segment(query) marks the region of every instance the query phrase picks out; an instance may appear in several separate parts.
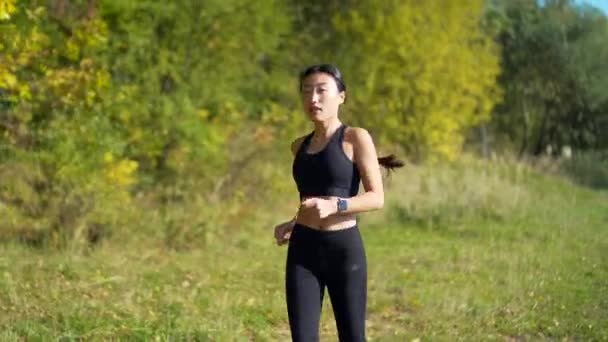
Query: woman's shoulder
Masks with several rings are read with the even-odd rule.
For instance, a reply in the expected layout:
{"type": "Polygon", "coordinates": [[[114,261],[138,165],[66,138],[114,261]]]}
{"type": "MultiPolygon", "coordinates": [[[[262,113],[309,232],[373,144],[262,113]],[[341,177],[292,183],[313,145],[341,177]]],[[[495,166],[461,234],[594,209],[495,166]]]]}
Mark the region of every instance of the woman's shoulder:
{"type": "Polygon", "coordinates": [[[358,144],[365,143],[371,141],[371,136],[368,130],[362,127],[346,126],[344,133],[344,140],[350,143],[354,144],[358,144]]]}
{"type": "Polygon", "coordinates": [[[306,135],[301,136],[292,141],[291,146],[291,150],[293,155],[295,156],[300,148],[303,142],[310,134],[306,134],[306,135]]]}

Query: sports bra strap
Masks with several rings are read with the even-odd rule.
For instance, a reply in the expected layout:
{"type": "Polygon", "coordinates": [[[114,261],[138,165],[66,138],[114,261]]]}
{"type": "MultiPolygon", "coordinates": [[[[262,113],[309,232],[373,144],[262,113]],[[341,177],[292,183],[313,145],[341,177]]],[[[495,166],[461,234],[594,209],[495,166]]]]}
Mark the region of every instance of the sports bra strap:
{"type": "Polygon", "coordinates": [[[339,146],[341,147],[344,140],[345,131],[347,127],[344,123],[340,128],[339,137],[338,135],[338,140],[340,144],[339,146]]]}
{"type": "Polygon", "coordinates": [[[300,145],[298,150],[298,154],[302,152],[304,152],[305,153],[308,148],[308,146],[314,133],[314,131],[312,131],[312,132],[305,136],[305,137],[300,145]]]}

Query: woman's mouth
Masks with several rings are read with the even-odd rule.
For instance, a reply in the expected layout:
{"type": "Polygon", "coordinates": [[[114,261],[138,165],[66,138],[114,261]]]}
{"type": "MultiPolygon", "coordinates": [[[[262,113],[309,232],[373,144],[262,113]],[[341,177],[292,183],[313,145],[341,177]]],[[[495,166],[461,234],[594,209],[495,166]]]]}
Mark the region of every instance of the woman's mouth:
{"type": "Polygon", "coordinates": [[[321,109],[321,108],[316,106],[312,106],[310,107],[309,108],[309,112],[311,113],[315,113],[322,110],[321,109]]]}

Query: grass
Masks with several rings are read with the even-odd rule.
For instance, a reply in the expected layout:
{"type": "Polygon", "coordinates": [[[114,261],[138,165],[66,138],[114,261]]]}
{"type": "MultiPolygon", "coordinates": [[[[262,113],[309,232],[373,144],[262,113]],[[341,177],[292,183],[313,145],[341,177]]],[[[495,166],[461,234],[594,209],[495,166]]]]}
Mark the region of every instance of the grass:
{"type": "MultiPolygon", "coordinates": [[[[514,165],[468,161],[466,166],[412,167],[392,176],[385,211],[362,216],[361,225],[367,252],[369,269],[368,336],[373,341],[567,340],[608,340],[608,193],[576,186],[564,179],[544,175],[527,168],[514,165]]],[[[167,249],[162,241],[145,237],[123,240],[116,237],[85,253],[34,249],[18,244],[0,244],[0,340],[98,340],[287,341],[289,337],[283,289],[283,272],[286,248],[273,245],[272,224],[281,219],[274,214],[248,230],[231,228],[204,247],[178,251],[167,249]]],[[[325,300],[321,327],[322,341],[337,341],[330,302],[325,300]]]]}

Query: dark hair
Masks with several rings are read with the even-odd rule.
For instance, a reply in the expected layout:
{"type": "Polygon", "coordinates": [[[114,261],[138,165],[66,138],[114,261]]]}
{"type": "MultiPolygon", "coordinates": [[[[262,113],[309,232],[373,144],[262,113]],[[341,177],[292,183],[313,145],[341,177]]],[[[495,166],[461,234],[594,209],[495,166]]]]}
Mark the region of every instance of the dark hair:
{"type": "MultiPolygon", "coordinates": [[[[343,80],[342,75],[339,69],[335,66],[331,64],[319,64],[310,66],[300,73],[299,78],[299,86],[300,92],[302,89],[303,81],[309,76],[316,73],[324,73],[330,75],[335,81],[337,85],[339,91],[341,92],[346,90],[346,86],[343,80]]],[[[389,171],[399,168],[404,166],[404,162],[396,158],[395,154],[390,154],[390,155],[378,158],[378,163],[389,171]]]]}
{"type": "Polygon", "coordinates": [[[318,65],[314,65],[307,68],[300,73],[299,81],[299,89],[302,90],[303,81],[309,76],[313,74],[320,73],[325,73],[331,76],[335,81],[340,92],[345,91],[346,87],[342,78],[342,75],[338,68],[333,65],[329,64],[320,64],[318,65]]]}
{"type": "Polygon", "coordinates": [[[396,158],[395,154],[391,154],[383,157],[379,157],[378,160],[379,164],[389,171],[393,171],[394,169],[403,167],[405,164],[404,162],[396,158]]]}

